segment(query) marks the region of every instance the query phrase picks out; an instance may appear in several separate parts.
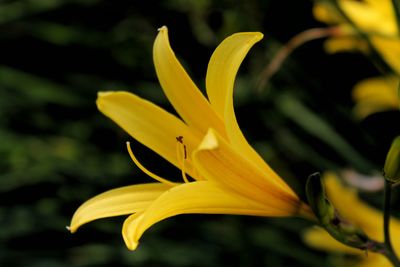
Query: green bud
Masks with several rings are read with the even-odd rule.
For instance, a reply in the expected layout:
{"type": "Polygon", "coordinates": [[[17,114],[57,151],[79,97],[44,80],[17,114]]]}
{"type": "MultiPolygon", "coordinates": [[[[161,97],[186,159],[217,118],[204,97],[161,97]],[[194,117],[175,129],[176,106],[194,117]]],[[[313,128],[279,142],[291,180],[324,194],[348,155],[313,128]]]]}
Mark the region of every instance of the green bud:
{"type": "Polygon", "coordinates": [[[389,181],[394,183],[400,181],[400,136],[397,136],[394,140],[386,157],[386,159],[384,167],[384,177],[389,181]]]}
{"type": "Polygon", "coordinates": [[[327,198],[326,193],[319,174],[316,173],[309,176],[306,186],[306,194],[311,208],[315,214],[319,221],[319,223],[330,235],[343,244],[353,247],[364,250],[371,248],[372,244],[376,246],[374,241],[370,240],[366,234],[358,227],[342,218],[338,212],[327,198]]]}

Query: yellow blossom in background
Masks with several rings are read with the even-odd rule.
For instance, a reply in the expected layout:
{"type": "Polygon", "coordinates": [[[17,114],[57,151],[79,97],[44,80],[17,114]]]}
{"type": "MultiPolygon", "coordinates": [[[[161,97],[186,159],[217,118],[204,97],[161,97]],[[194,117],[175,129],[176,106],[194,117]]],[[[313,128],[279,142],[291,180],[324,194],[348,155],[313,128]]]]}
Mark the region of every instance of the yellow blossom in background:
{"type": "Polygon", "coordinates": [[[374,113],[386,111],[399,109],[400,105],[399,93],[398,89],[399,85],[399,79],[394,76],[383,76],[381,77],[370,78],[357,83],[352,92],[353,98],[356,103],[354,110],[355,115],[359,118],[362,119],[374,113]]]}
{"type": "MultiPolygon", "coordinates": [[[[327,173],[323,176],[327,194],[331,202],[342,216],[349,221],[358,226],[372,239],[382,242],[384,238],[383,227],[383,216],[382,212],[368,205],[361,200],[354,189],[344,186],[339,179],[334,173],[327,173]]],[[[307,244],[317,249],[331,252],[340,253],[357,256],[358,260],[356,264],[351,266],[362,267],[392,267],[391,263],[381,254],[370,252],[367,254],[363,251],[354,248],[348,247],[337,241],[321,228],[314,227],[307,230],[304,234],[304,239],[307,244]]],[[[398,255],[400,252],[400,241],[398,238],[400,235],[400,219],[391,218],[390,231],[392,237],[394,249],[398,255]]]]}
{"type": "Polygon", "coordinates": [[[149,171],[138,161],[128,145],[129,152],[136,165],[158,182],[130,186],[114,189],[94,197],[83,204],[75,213],[71,222],[70,229],[73,233],[83,224],[101,218],[120,215],[130,215],[125,221],[122,232],[127,247],[132,250],[136,249],[139,239],[146,230],[157,222],[174,215],[190,213],[251,215],[260,216],[312,216],[309,209],[282,179],[263,160],[244,138],[236,120],[233,104],[233,92],[234,82],[239,66],[252,46],[264,36],[257,32],[237,33],[227,38],[217,47],[210,60],[207,71],[206,82],[207,100],[190,78],[175,56],[170,46],[166,27],[161,27],[153,48],[153,57],[157,75],[164,92],[181,118],[171,114],[152,103],[128,92],[99,92],[97,103],[99,110],[115,122],[135,139],[148,147],[182,171],[183,183],[172,182],[149,171]]]}
{"type": "Polygon", "coordinates": [[[337,2],[340,8],[343,12],[352,22],[357,29],[356,29],[328,2],[318,2],[313,9],[315,18],[330,25],[338,25],[341,30],[342,34],[331,38],[326,41],[325,46],[327,51],[333,53],[345,50],[356,50],[368,53],[369,48],[367,42],[360,35],[357,31],[361,32],[367,35],[370,42],[377,51],[387,63],[396,73],[400,73],[400,43],[399,34],[396,17],[391,0],[364,0],[360,1],[354,0],[338,0],[337,2]]]}

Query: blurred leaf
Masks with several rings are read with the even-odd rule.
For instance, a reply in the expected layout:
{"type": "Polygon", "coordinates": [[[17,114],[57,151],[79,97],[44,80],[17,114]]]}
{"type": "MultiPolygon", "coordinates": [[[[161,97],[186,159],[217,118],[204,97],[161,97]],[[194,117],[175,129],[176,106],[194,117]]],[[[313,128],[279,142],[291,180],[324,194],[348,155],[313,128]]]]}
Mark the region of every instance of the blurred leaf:
{"type": "Polygon", "coordinates": [[[360,170],[366,172],[371,169],[371,164],[368,162],[344,139],[326,122],[323,119],[303,105],[300,101],[290,94],[281,94],[277,100],[276,105],[283,113],[311,135],[319,139],[335,149],[336,152],[344,159],[360,170]]]}
{"type": "MultiPolygon", "coordinates": [[[[22,95],[32,103],[36,102],[37,104],[50,103],[55,103],[70,106],[74,106],[82,103],[83,99],[73,93],[73,91],[66,87],[42,78],[5,66],[0,66],[0,86],[1,90],[14,90],[22,95]]],[[[7,101],[7,99],[2,99],[0,102],[7,101]]]]}

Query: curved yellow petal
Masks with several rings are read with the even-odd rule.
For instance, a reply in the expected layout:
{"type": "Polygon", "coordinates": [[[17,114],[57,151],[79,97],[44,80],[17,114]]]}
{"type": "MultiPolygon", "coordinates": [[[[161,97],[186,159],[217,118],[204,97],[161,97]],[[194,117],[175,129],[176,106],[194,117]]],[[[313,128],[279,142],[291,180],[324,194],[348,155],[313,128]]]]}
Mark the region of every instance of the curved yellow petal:
{"type": "Polygon", "coordinates": [[[334,252],[339,253],[343,253],[355,255],[361,255],[366,253],[358,249],[347,246],[341,243],[335,239],[326,231],[323,228],[315,226],[308,229],[304,232],[302,236],[305,243],[310,246],[318,250],[334,252]]]}
{"type": "MultiPolygon", "coordinates": [[[[97,103],[98,109],[104,114],[110,118],[134,138],[138,141],[151,149],[174,165],[180,168],[180,161],[177,157],[176,151],[177,143],[176,137],[183,136],[188,153],[194,150],[200,142],[200,133],[196,132],[176,117],[150,102],[135,95],[127,92],[101,92],[98,96],[97,103]]],[[[186,170],[189,174],[195,177],[190,161],[187,161],[186,170]]]]}
{"type": "Polygon", "coordinates": [[[306,230],[303,234],[303,238],[304,242],[315,249],[325,251],[348,254],[358,256],[359,260],[355,263],[356,262],[352,262],[352,266],[361,267],[389,267],[393,266],[390,263],[383,255],[369,251],[368,254],[361,250],[346,246],[333,238],[326,231],[319,227],[313,227],[306,230]]]}
{"type": "Polygon", "coordinates": [[[357,191],[352,188],[344,186],[335,174],[331,172],[326,172],[323,177],[328,197],[332,203],[342,216],[356,225],[365,231],[367,235],[376,240],[383,241],[383,222],[381,218],[381,212],[369,206],[358,198],[357,191]],[[349,203],[353,203],[350,206],[349,203]]]}
{"type": "Polygon", "coordinates": [[[339,15],[331,4],[323,2],[317,2],[313,7],[313,14],[316,19],[322,22],[329,24],[333,24],[337,23],[341,20],[339,15]]]}
{"type": "Polygon", "coordinates": [[[400,37],[394,38],[388,38],[376,36],[371,36],[370,39],[372,44],[383,58],[398,75],[400,72],[400,37]]]}
{"type": "Polygon", "coordinates": [[[76,211],[73,216],[69,229],[73,234],[80,226],[89,222],[97,219],[115,216],[130,214],[143,210],[154,200],[167,190],[171,188],[171,186],[159,183],[153,183],[149,184],[142,184],[122,187],[110,190],[96,196],[83,203],[76,211]]]}
{"type": "MultiPolygon", "coordinates": [[[[383,233],[383,216],[382,212],[368,205],[359,198],[356,191],[353,189],[343,185],[335,174],[331,172],[327,172],[324,176],[324,182],[326,186],[327,195],[332,203],[342,216],[356,225],[363,229],[368,236],[373,239],[382,242],[384,238],[383,233]]],[[[397,236],[400,236],[400,220],[392,217],[390,227],[390,232],[393,240],[398,240],[397,236]]],[[[400,242],[394,241],[393,245],[397,253],[400,253],[400,242]]]]}
{"type": "Polygon", "coordinates": [[[399,33],[396,16],[393,7],[392,2],[388,0],[375,1],[375,0],[358,1],[344,0],[339,0],[338,4],[342,10],[351,21],[351,25],[328,3],[319,3],[314,6],[314,16],[319,20],[329,24],[335,24],[340,25],[342,32],[350,34],[349,36],[338,36],[331,38],[324,44],[328,52],[335,52],[345,50],[359,50],[366,53],[370,52],[369,44],[358,35],[357,31],[363,32],[369,37],[369,42],[395,72],[400,74],[400,42],[399,33]],[[358,30],[354,31],[352,23],[358,30]],[[351,34],[353,31],[355,34],[351,34]]]}
{"type": "Polygon", "coordinates": [[[324,42],[324,48],[327,53],[331,53],[331,54],[343,51],[359,51],[367,54],[370,49],[368,44],[365,40],[358,38],[354,36],[343,36],[341,37],[330,38],[324,42]]]}
{"type": "Polygon", "coordinates": [[[365,252],[364,255],[361,255],[362,259],[354,266],[357,267],[393,267],[392,263],[384,256],[380,254],[372,253],[370,254],[372,255],[365,255],[365,252]]]}
{"type": "Polygon", "coordinates": [[[210,60],[208,67],[206,81],[207,94],[209,98],[211,105],[224,120],[227,134],[230,142],[235,148],[238,151],[247,157],[261,168],[268,173],[272,171],[259,155],[248,143],[240,129],[235,116],[233,102],[233,95],[234,83],[237,72],[244,58],[252,46],[263,38],[263,34],[258,32],[246,32],[234,34],[224,40],[215,50],[210,60]]]}
{"type": "Polygon", "coordinates": [[[272,207],[276,209],[281,209],[280,215],[293,215],[297,213],[301,203],[297,196],[283,180],[275,173],[268,174],[259,169],[251,162],[233,149],[214,131],[210,129],[197,150],[193,153],[193,160],[195,166],[206,180],[210,180],[223,185],[233,191],[268,207],[272,207]]]}
{"type": "Polygon", "coordinates": [[[170,46],[167,27],[164,26],[159,29],[159,33],[154,43],[153,50],[153,58],[158,78],[165,93],[171,103],[179,114],[188,125],[195,128],[204,134],[209,127],[214,127],[224,136],[225,132],[222,121],[210,106],[208,102],[201,92],[193,82],[179,62],[170,46]]]}
{"type": "Polygon", "coordinates": [[[267,216],[274,214],[279,211],[272,208],[268,209],[261,205],[255,202],[225,190],[214,183],[207,181],[200,181],[180,185],[172,188],[163,194],[152,203],[146,210],[141,213],[135,214],[126,219],[123,228],[123,236],[128,248],[132,250],[136,249],[139,240],[143,233],[150,227],[156,223],[166,218],[181,214],[231,214],[244,215],[267,216]]]}
{"type": "Polygon", "coordinates": [[[362,118],[366,117],[373,113],[388,110],[400,109],[400,102],[398,94],[399,79],[394,76],[384,76],[380,77],[370,78],[357,83],[352,92],[353,99],[356,103],[354,110],[357,117],[362,118]]]}
{"type": "Polygon", "coordinates": [[[377,33],[391,36],[395,36],[397,33],[397,26],[395,14],[391,2],[386,0],[380,1],[375,2],[382,2],[376,5],[363,2],[364,1],[353,1],[344,0],[339,1],[339,5],[351,20],[359,29],[368,33],[374,32],[377,33]]]}
{"type": "Polygon", "coordinates": [[[207,71],[206,84],[207,94],[211,104],[213,107],[222,118],[225,118],[225,114],[228,107],[233,104],[233,88],[237,72],[243,60],[253,45],[263,38],[263,34],[258,32],[246,32],[242,33],[236,33],[226,38],[216,49],[210,59],[207,71]]]}

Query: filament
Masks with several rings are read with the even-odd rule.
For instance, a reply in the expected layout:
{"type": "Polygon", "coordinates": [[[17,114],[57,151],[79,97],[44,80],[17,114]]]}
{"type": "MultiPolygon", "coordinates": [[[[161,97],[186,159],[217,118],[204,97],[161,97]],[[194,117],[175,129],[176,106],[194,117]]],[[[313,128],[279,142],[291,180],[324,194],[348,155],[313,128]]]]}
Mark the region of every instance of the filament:
{"type": "Polygon", "coordinates": [[[137,159],[134,155],[130,146],[130,141],[126,142],[128,152],[132,160],[139,169],[152,178],[164,184],[175,186],[176,184],[170,181],[155,174],[150,171],[143,166],[137,159]]]}

